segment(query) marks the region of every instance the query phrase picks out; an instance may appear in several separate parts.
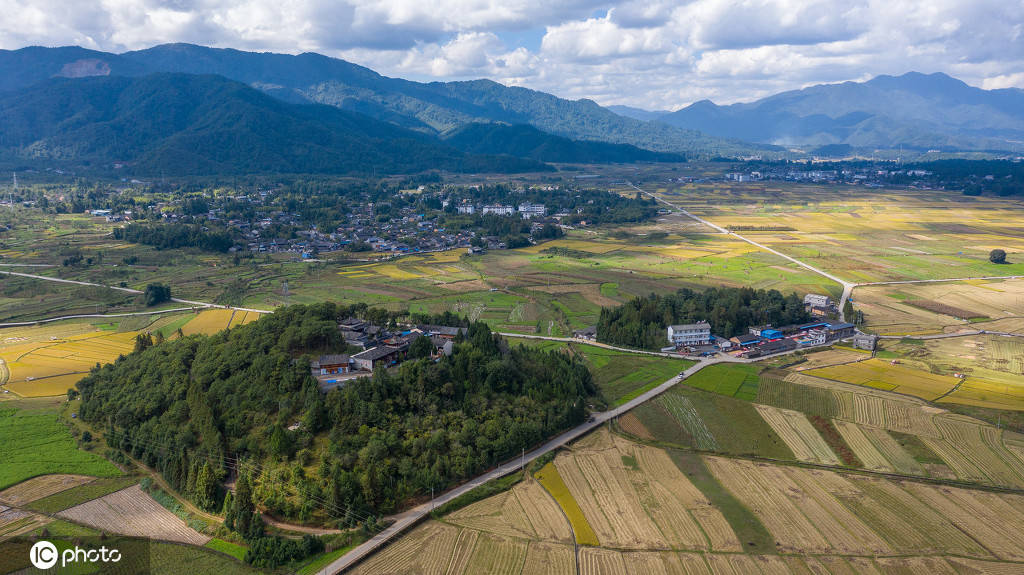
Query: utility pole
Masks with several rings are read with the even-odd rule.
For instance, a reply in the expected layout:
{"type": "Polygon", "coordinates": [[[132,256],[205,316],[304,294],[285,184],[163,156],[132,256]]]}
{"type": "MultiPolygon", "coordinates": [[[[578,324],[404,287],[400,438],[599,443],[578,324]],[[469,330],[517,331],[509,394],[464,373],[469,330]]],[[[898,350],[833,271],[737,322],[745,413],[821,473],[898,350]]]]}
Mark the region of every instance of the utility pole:
{"type": "Polygon", "coordinates": [[[524,469],[525,467],[525,448],[522,448],[521,465],[521,473],[524,469]]]}
{"type": "Polygon", "coordinates": [[[13,214],[14,209],[13,198],[13,194],[17,189],[17,179],[16,172],[13,172],[13,185],[12,189],[9,193],[9,200],[10,210],[13,214]]]}

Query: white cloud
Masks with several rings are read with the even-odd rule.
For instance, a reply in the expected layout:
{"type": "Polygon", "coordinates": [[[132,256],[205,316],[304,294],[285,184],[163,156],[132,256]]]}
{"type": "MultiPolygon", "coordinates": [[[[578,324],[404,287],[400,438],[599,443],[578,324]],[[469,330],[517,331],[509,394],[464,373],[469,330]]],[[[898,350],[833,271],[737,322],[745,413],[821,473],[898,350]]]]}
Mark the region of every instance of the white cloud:
{"type": "Polygon", "coordinates": [[[1024,0],[603,0],[78,0],[0,0],[0,48],[12,49],[28,45],[78,45],[101,50],[121,51],[180,41],[242,49],[290,52],[315,51],[365,64],[385,74],[424,79],[488,77],[569,97],[658,108],[677,108],[704,97],[728,104],[816,83],[866,79],[875,75],[942,71],[984,88],[1024,87],[1024,0]]]}

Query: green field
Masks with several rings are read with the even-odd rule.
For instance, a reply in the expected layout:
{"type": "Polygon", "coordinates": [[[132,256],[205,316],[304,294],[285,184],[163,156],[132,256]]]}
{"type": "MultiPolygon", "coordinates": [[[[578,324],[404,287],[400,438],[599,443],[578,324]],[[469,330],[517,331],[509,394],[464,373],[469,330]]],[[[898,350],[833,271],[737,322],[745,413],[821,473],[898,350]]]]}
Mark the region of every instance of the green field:
{"type": "Polygon", "coordinates": [[[245,546],[219,539],[213,538],[204,546],[206,547],[234,557],[240,561],[244,561],[247,550],[245,546]]]}
{"type": "Polygon", "coordinates": [[[78,474],[102,477],[112,477],[122,474],[115,466],[101,456],[78,449],[74,440],[63,424],[58,421],[58,408],[53,402],[33,401],[12,401],[3,403],[5,415],[0,416],[0,481],[0,489],[39,475],[57,473],[78,474]]]}
{"type": "Polygon", "coordinates": [[[758,392],[760,367],[754,364],[717,364],[704,368],[684,381],[684,385],[740,399],[751,401],[755,400],[758,392]]]}
{"type": "Polygon", "coordinates": [[[44,513],[55,513],[128,487],[138,482],[139,477],[111,477],[107,478],[100,478],[89,483],[72,488],[32,502],[25,507],[44,513]]]}
{"type": "Polygon", "coordinates": [[[610,404],[618,406],[661,384],[694,364],[693,361],[625,353],[593,346],[572,344],[584,357],[602,394],[610,404]]]}

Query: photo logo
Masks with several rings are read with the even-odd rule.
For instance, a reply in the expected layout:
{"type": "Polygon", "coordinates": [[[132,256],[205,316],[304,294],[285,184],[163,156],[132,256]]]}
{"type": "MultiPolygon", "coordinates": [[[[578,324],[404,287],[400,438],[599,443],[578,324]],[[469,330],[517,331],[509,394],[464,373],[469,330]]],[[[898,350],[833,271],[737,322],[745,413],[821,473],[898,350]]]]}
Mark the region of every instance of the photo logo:
{"type": "Polygon", "coordinates": [[[58,551],[55,545],[47,541],[39,541],[30,548],[30,560],[33,566],[39,569],[43,570],[51,568],[56,564],[58,557],[58,551]]]}
{"type": "Polygon", "coordinates": [[[121,559],[121,554],[119,550],[102,547],[98,549],[87,549],[76,546],[73,549],[69,548],[60,553],[55,545],[48,541],[37,541],[30,550],[30,560],[33,566],[41,570],[49,569],[55,566],[59,557],[61,564],[61,568],[73,563],[118,563],[121,559]]]}

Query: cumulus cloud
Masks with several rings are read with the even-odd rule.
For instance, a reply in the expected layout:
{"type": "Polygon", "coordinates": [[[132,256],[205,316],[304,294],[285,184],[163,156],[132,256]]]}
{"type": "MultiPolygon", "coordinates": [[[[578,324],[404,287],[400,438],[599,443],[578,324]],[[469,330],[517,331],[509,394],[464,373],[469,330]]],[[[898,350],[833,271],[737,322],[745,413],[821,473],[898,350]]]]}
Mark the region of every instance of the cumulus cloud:
{"type": "Polygon", "coordinates": [[[600,0],[78,0],[0,0],[0,48],[13,49],[28,45],[79,45],[100,50],[125,51],[171,41],[293,53],[315,51],[351,60],[390,75],[440,80],[485,77],[569,97],[673,110],[704,97],[723,103],[751,100],[775,92],[825,82],[866,79],[878,74],[898,74],[908,71],[945,72],[984,88],[1024,87],[1024,0],[600,0]]]}

